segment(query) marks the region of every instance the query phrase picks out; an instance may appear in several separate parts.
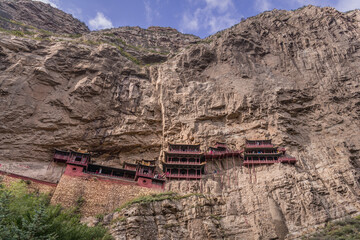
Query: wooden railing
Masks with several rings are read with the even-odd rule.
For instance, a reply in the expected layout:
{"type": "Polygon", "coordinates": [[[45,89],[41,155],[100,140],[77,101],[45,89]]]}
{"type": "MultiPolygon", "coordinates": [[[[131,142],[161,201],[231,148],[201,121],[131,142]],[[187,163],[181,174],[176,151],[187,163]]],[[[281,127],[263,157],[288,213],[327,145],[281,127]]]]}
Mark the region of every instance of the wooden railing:
{"type": "Polygon", "coordinates": [[[296,163],[296,158],[292,157],[280,157],[276,160],[244,160],[243,164],[245,165],[252,164],[264,164],[281,163],[296,163]]]}
{"type": "Polygon", "coordinates": [[[246,144],[246,148],[271,148],[275,146],[272,144],[262,144],[258,145],[254,144],[246,144]]]}
{"type": "Polygon", "coordinates": [[[202,163],[198,162],[193,162],[185,161],[187,162],[177,161],[169,161],[165,162],[168,164],[181,165],[201,165],[207,163],[205,162],[202,163]]]}
{"type": "Polygon", "coordinates": [[[136,172],[136,176],[145,177],[153,178],[154,176],[154,174],[152,173],[146,173],[136,172]]]}
{"type": "Polygon", "coordinates": [[[278,160],[244,160],[243,164],[245,165],[250,164],[268,164],[277,163],[280,161],[278,160]]]}
{"type": "Polygon", "coordinates": [[[206,158],[213,157],[221,157],[228,156],[241,155],[239,154],[243,151],[225,151],[219,152],[221,151],[217,152],[216,151],[214,152],[207,152],[204,154],[206,158]]]}
{"type": "Polygon", "coordinates": [[[88,162],[88,158],[83,157],[82,156],[81,161],[77,161],[75,160],[76,158],[75,156],[71,156],[66,163],[73,164],[81,165],[86,166],[88,162]]]}
{"type": "Polygon", "coordinates": [[[185,174],[184,174],[169,174],[165,177],[170,178],[192,178],[201,179],[202,175],[185,174]]]}
{"type": "Polygon", "coordinates": [[[203,152],[199,151],[189,150],[184,151],[176,150],[169,150],[169,153],[185,154],[200,154],[203,152]]]}
{"type": "Polygon", "coordinates": [[[278,155],[282,153],[278,152],[266,153],[260,152],[262,153],[254,152],[256,153],[248,152],[244,152],[244,155],[278,155]]]}

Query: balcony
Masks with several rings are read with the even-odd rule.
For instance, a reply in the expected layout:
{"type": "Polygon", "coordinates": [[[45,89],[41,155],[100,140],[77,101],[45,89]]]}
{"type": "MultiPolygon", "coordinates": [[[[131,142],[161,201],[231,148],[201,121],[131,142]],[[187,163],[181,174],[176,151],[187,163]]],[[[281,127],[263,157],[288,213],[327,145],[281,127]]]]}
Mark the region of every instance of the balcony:
{"type": "Polygon", "coordinates": [[[81,160],[77,160],[78,158],[73,157],[69,159],[67,159],[69,160],[65,163],[70,164],[78,165],[87,166],[88,162],[88,158],[81,158],[81,160]]]}
{"type": "Polygon", "coordinates": [[[215,151],[211,152],[207,152],[204,154],[206,158],[213,158],[229,156],[239,156],[242,151],[223,151],[215,152],[217,151],[213,152],[215,151]]]}
{"type": "Polygon", "coordinates": [[[180,150],[169,150],[168,153],[183,154],[202,154],[202,153],[201,151],[189,150],[182,151],[180,150]]]}
{"type": "Polygon", "coordinates": [[[137,177],[141,177],[152,178],[154,177],[154,174],[152,173],[145,173],[137,172],[136,175],[137,177]]]}
{"type": "Polygon", "coordinates": [[[186,174],[169,174],[165,177],[170,178],[174,178],[189,179],[201,179],[202,177],[202,175],[198,175],[186,174]]]}
{"type": "Polygon", "coordinates": [[[272,144],[262,144],[258,145],[254,144],[246,144],[246,146],[244,147],[249,148],[272,148],[275,146],[272,144]]]}
{"type": "Polygon", "coordinates": [[[279,160],[246,160],[242,163],[245,165],[258,164],[270,164],[279,163],[279,160]]]}
{"type": "Polygon", "coordinates": [[[270,156],[268,155],[273,156],[279,155],[282,153],[278,152],[264,153],[263,152],[259,153],[260,152],[253,152],[255,153],[251,152],[244,152],[244,155],[250,155],[265,156],[270,156]]]}
{"type": "Polygon", "coordinates": [[[166,164],[177,165],[202,165],[206,163],[207,162],[201,162],[203,163],[197,162],[193,162],[185,161],[187,162],[179,161],[167,161],[166,164]]]}

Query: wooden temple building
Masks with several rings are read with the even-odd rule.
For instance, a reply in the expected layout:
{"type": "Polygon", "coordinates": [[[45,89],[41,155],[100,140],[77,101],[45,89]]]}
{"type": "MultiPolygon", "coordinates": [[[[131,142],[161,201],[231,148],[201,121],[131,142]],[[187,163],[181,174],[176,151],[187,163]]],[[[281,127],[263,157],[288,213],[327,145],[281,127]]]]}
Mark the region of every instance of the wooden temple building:
{"type": "Polygon", "coordinates": [[[205,159],[207,163],[206,167],[206,171],[210,173],[215,173],[219,172],[220,169],[225,169],[227,170],[236,166],[237,166],[241,165],[241,161],[242,157],[241,155],[242,151],[230,150],[226,143],[220,142],[216,142],[214,147],[209,147],[207,152],[204,153],[205,159]]]}
{"type": "Polygon", "coordinates": [[[155,173],[155,160],[143,160],[136,163],[124,163],[123,168],[117,168],[94,164],[90,163],[91,154],[86,153],[71,151],[55,150],[54,157],[54,162],[66,163],[67,165],[65,172],[66,175],[77,176],[83,176],[94,175],[105,178],[109,180],[121,180],[122,183],[137,185],[144,187],[153,188],[159,188],[163,189],[165,185],[165,179],[162,175],[155,173]]]}
{"type": "Polygon", "coordinates": [[[249,168],[249,173],[255,175],[255,166],[259,165],[279,163],[286,163],[295,164],[297,160],[293,157],[286,154],[285,148],[280,148],[276,147],[272,144],[272,140],[247,140],[244,149],[240,151],[229,149],[226,143],[220,142],[216,142],[215,147],[209,147],[208,151],[204,153],[200,149],[200,144],[169,144],[168,151],[165,151],[164,160],[161,162],[163,173],[157,172],[156,160],[143,160],[132,163],[125,162],[122,168],[117,168],[94,164],[91,163],[91,154],[83,152],[55,150],[53,161],[67,164],[65,174],[73,176],[82,176],[95,175],[99,177],[124,181],[128,184],[135,184],[143,187],[164,189],[166,179],[169,180],[200,180],[205,174],[220,173],[220,170],[226,170],[238,166],[244,166],[249,168]],[[254,170],[250,170],[251,166],[254,170]]]}
{"type": "Polygon", "coordinates": [[[204,154],[206,160],[219,159],[225,158],[228,157],[234,157],[238,158],[242,156],[241,155],[242,151],[238,151],[230,150],[227,145],[226,143],[218,142],[217,141],[214,147],[209,147],[208,151],[204,154]]]}
{"type": "Polygon", "coordinates": [[[286,155],[286,151],[285,148],[278,148],[273,145],[271,140],[246,140],[246,144],[244,150],[244,160],[243,162],[244,166],[253,165],[265,164],[282,163],[288,163],[295,164],[296,162],[296,158],[286,155]]]}
{"type": "Polygon", "coordinates": [[[167,179],[172,180],[196,180],[200,179],[205,173],[205,166],[206,162],[203,154],[200,150],[200,144],[193,145],[185,144],[169,144],[169,150],[165,152],[165,159],[162,163],[164,172],[167,179]]]}

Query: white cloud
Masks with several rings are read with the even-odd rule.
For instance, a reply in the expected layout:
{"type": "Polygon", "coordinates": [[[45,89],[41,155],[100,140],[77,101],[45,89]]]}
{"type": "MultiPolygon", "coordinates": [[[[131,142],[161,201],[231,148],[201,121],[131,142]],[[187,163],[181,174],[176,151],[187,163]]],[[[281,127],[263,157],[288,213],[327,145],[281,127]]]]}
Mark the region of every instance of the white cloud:
{"type": "Polygon", "coordinates": [[[192,31],[197,31],[203,29],[205,29],[210,35],[218,31],[229,27],[235,24],[240,21],[241,16],[237,16],[232,0],[198,0],[197,3],[205,3],[205,6],[196,8],[195,11],[189,12],[191,11],[184,12],[180,24],[180,30],[183,31],[189,30],[192,31]]]}
{"type": "Polygon", "coordinates": [[[212,9],[216,9],[220,12],[226,12],[229,8],[233,6],[233,4],[232,0],[205,0],[207,5],[206,7],[212,9]]]}
{"type": "Polygon", "coordinates": [[[55,0],[56,1],[52,0],[32,0],[35,1],[39,1],[44,3],[49,4],[53,7],[58,8],[57,1],[55,0]]]}
{"type": "Polygon", "coordinates": [[[239,21],[235,19],[229,14],[226,14],[220,17],[213,17],[215,16],[210,17],[209,21],[210,33],[214,33],[222,29],[228,28],[229,27],[237,23],[239,21]]]}
{"type": "MultiPolygon", "coordinates": [[[[159,12],[152,7],[149,0],[144,0],[145,14],[148,26],[149,25],[151,25],[154,17],[158,17],[160,16],[159,12]]],[[[158,0],[156,3],[159,4],[158,0]]]]}
{"type": "Polygon", "coordinates": [[[78,19],[82,19],[82,9],[75,7],[71,8],[68,8],[66,11],[66,12],[71,14],[74,17],[78,19]]]}
{"type": "Polygon", "coordinates": [[[255,9],[261,12],[263,12],[271,9],[272,7],[271,2],[270,4],[269,0],[256,0],[255,3],[255,9]]]}
{"type": "Polygon", "coordinates": [[[360,9],[360,1],[358,0],[339,0],[336,5],[335,8],[339,10],[344,12],[347,11],[356,9],[360,9]]]}
{"type": "Polygon", "coordinates": [[[184,13],[182,19],[182,25],[184,29],[194,31],[195,29],[195,31],[199,30],[200,26],[199,25],[199,21],[196,13],[195,12],[195,16],[192,16],[188,13],[184,13]]]}
{"type": "Polygon", "coordinates": [[[96,17],[90,20],[89,21],[89,25],[91,29],[92,30],[96,30],[108,28],[113,28],[113,24],[112,23],[109,19],[105,17],[103,13],[99,12],[98,11],[96,17]]]}

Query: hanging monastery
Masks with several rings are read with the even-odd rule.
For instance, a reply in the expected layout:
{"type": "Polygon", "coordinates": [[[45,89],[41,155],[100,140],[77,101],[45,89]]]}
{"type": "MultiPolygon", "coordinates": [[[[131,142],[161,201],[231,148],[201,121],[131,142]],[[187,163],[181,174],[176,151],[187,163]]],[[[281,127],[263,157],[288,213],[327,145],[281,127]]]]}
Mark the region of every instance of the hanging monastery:
{"type": "Polygon", "coordinates": [[[66,164],[64,175],[75,177],[96,177],[100,179],[106,179],[116,183],[158,189],[164,189],[166,182],[176,180],[200,180],[204,176],[214,174],[220,174],[220,169],[228,170],[233,167],[238,166],[243,167],[248,169],[248,173],[256,178],[255,166],[278,163],[295,164],[297,160],[293,157],[286,154],[285,148],[279,148],[274,146],[271,140],[246,140],[244,149],[240,150],[233,150],[229,149],[226,143],[216,142],[215,146],[209,148],[204,153],[200,149],[200,144],[168,144],[168,150],[164,152],[163,158],[158,165],[156,160],[142,160],[135,163],[124,162],[123,167],[119,168],[110,167],[91,163],[91,156],[88,152],[55,150],[53,161],[59,163],[66,164]],[[162,169],[158,168],[161,164],[162,169]]]}

